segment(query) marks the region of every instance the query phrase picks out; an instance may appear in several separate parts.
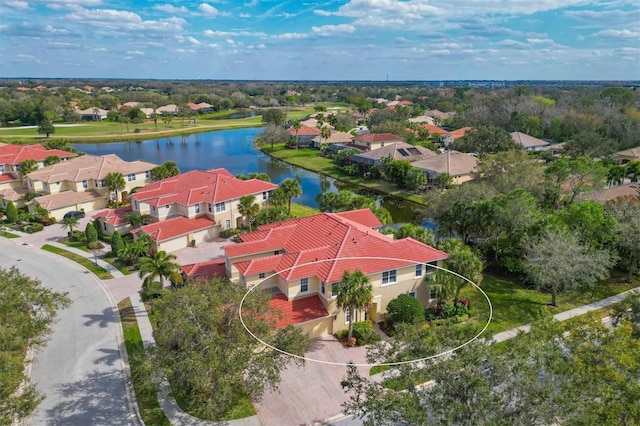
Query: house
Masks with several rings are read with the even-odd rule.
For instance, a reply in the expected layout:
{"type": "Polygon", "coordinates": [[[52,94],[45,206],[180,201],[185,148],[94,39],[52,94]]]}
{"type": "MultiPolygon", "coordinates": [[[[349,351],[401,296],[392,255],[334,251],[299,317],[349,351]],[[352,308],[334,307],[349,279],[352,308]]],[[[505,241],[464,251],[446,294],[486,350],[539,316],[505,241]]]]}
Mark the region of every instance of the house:
{"type": "Polygon", "coordinates": [[[351,144],[352,142],[353,135],[345,132],[336,131],[332,131],[330,138],[324,139],[319,135],[312,138],[312,148],[320,148],[322,144],[332,145],[337,144],[351,144]]]}
{"type": "Polygon", "coordinates": [[[22,184],[22,180],[18,174],[12,173],[4,173],[0,175],[0,206],[6,208],[10,200],[15,206],[19,208],[24,206],[24,201],[23,197],[29,192],[27,186],[22,184]]]}
{"type": "Polygon", "coordinates": [[[405,160],[411,162],[419,161],[436,156],[436,153],[422,146],[415,146],[405,142],[395,142],[365,153],[352,154],[348,157],[353,162],[370,166],[374,165],[378,166],[382,164],[383,159],[388,158],[399,160],[405,160]]]}
{"type": "Polygon", "coordinates": [[[36,160],[39,169],[44,166],[44,161],[47,157],[54,156],[58,157],[63,161],[77,156],[76,153],[55,149],[48,149],[39,144],[25,145],[8,144],[0,143],[0,173],[20,173],[20,163],[26,160],[36,160]]]}
{"type": "Polygon", "coordinates": [[[640,161],[640,146],[637,147],[621,151],[614,154],[614,158],[618,161],[619,164],[623,164],[627,163],[631,161],[640,161]]]}
{"type": "Polygon", "coordinates": [[[626,197],[636,197],[640,196],[640,184],[632,182],[608,188],[588,194],[584,194],[581,198],[588,200],[596,201],[602,203],[619,198],[626,197]]]}
{"type": "Polygon", "coordinates": [[[291,136],[297,138],[298,147],[304,146],[307,147],[312,145],[313,138],[321,134],[321,130],[316,127],[310,127],[302,124],[298,130],[293,126],[289,127],[288,131],[291,136]]]}
{"type": "Polygon", "coordinates": [[[413,117],[408,119],[407,121],[414,123],[425,123],[433,125],[434,123],[433,117],[431,117],[424,115],[420,115],[422,116],[413,117]]]}
{"type": "Polygon", "coordinates": [[[245,218],[238,212],[238,206],[241,196],[254,195],[258,204],[262,207],[266,205],[273,190],[277,188],[276,184],[256,179],[240,180],[223,168],[205,171],[195,170],[152,183],[131,194],[132,210],[142,215],[148,214],[153,222],[133,231],[135,237],[143,232],[153,238],[153,249],[169,252],[218,237],[220,231],[241,227],[245,218]]]}
{"type": "Polygon", "coordinates": [[[104,210],[97,214],[92,216],[92,219],[96,220],[100,223],[102,234],[107,235],[111,235],[116,231],[122,235],[129,233],[131,231],[132,227],[126,217],[127,214],[132,213],[132,209],[131,206],[117,208],[104,210]]]}
{"type": "Polygon", "coordinates": [[[81,109],[77,109],[76,112],[81,120],[88,121],[101,121],[107,118],[108,111],[104,109],[95,107],[93,108],[88,108],[83,110],[81,109]]]}
{"type": "Polygon", "coordinates": [[[446,147],[453,142],[458,139],[464,137],[467,131],[471,129],[471,127],[465,127],[452,131],[450,131],[442,137],[442,141],[446,147]]]}
{"type": "Polygon", "coordinates": [[[460,184],[472,179],[472,174],[477,166],[477,158],[471,155],[455,151],[448,151],[430,158],[412,163],[413,167],[420,169],[426,174],[428,183],[434,183],[437,176],[442,173],[448,173],[453,179],[453,184],[460,184]]]}
{"type": "Polygon", "coordinates": [[[282,309],[286,316],[279,325],[294,324],[301,327],[313,337],[331,334],[346,327],[351,314],[357,322],[367,318],[374,321],[382,321],[388,302],[404,292],[417,297],[425,307],[434,301],[436,296],[424,279],[448,255],[411,238],[396,240],[375,230],[383,225],[369,209],[363,209],[340,213],[324,213],[262,226],[254,232],[241,235],[242,243],[225,246],[226,273],[229,278],[251,288],[256,286],[273,294],[272,304],[282,309]],[[373,300],[367,311],[345,312],[336,305],[336,293],[344,271],[362,270],[372,284],[373,300]]]}
{"type": "Polygon", "coordinates": [[[549,145],[549,142],[536,138],[521,132],[512,132],[511,136],[514,141],[522,146],[525,151],[540,151],[549,145]]]}
{"type": "Polygon", "coordinates": [[[181,266],[181,272],[185,281],[202,280],[210,280],[214,278],[226,278],[225,257],[220,257],[218,258],[203,262],[185,265],[181,266]]]}
{"type": "Polygon", "coordinates": [[[158,114],[165,115],[175,115],[178,113],[178,109],[177,105],[173,104],[169,104],[169,105],[162,106],[158,108],[156,110],[158,114]]]}
{"type": "Polygon", "coordinates": [[[67,211],[76,210],[94,211],[106,207],[109,200],[114,198],[114,194],[107,188],[106,177],[109,173],[118,172],[124,176],[125,186],[118,194],[118,200],[126,199],[131,190],[149,182],[151,170],[158,165],[141,161],[126,162],[114,154],[101,156],[85,155],[74,158],[37,170],[26,175],[28,191],[45,194],[35,198],[28,204],[30,213],[35,210],[36,204],[48,210],[50,216],[60,220],[67,211]]]}
{"type": "Polygon", "coordinates": [[[374,150],[384,146],[388,144],[400,142],[405,142],[402,138],[396,135],[389,133],[370,133],[368,134],[364,134],[352,137],[352,142],[356,147],[360,147],[366,150],[374,150]]]}

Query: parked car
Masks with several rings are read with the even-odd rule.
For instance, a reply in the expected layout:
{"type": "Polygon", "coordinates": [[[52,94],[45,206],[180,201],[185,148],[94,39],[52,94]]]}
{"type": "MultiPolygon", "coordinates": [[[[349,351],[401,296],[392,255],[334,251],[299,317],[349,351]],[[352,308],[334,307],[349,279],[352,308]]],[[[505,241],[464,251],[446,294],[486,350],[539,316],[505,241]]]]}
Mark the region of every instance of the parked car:
{"type": "Polygon", "coordinates": [[[85,216],[85,212],[81,211],[68,211],[63,217],[64,219],[73,218],[77,219],[84,218],[85,216]]]}

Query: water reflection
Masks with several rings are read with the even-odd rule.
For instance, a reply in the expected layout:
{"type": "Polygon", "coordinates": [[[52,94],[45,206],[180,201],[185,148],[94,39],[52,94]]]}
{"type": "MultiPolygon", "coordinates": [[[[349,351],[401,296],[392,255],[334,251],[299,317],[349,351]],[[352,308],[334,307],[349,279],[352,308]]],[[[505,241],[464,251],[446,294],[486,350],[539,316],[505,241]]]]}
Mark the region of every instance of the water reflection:
{"type": "Polygon", "coordinates": [[[423,213],[415,205],[389,197],[382,196],[352,185],[338,182],[331,178],[289,165],[264,154],[253,146],[253,141],[262,129],[259,128],[240,129],[216,131],[192,135],[168,137],[138,141],[93,144],[85,143],[73,143],[77,150],[94,155],[115,154],[127,161],[142,160],[157,164],[167,161],[175,161],[182,172],[198,169],[203,170],[218,168],[224,168],[235,174],[248,174],[254,172],[267,173],[274,183],[279,183],[288,178],[296,178],[300,183],[303,191],[301,196],[293,201],[309,206],[318,207],[316,200],[317,194],[345,189],[376,198],[379,205],[389,210],[395,222],[409,222],[418,224],[423,222],[423,213]]]}

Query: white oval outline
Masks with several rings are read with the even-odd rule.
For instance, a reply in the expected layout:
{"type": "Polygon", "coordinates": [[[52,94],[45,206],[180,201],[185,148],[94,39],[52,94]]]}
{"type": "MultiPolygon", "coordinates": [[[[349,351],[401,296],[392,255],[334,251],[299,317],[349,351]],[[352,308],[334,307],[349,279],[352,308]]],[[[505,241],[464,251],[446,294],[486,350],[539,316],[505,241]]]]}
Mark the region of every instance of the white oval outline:
{"type": "Polygon", "coordinates": [[[479,338],[485,331],[491,323],[493,310],[492,304],[487,294],[476,284],[467,278],[457,273],[441,267],[434,265],[427,264],[427,267],[433,268],[445,271],[465,280],[472,285],[483,294],[489,305],[489,317],[487,322],[479,333],[478,333],[469,340],[451,349],[426,357],[412,360],[384,363],[377,363],[373,364],[365,363],[355,363],[351,362],[347,363],[321,360],[297,355],[284,351],[269,344],[251,332],[243,320],[242,311],[242,307],[245,300],[249,294],[266,280],[276,275],[296,268],[318,263],[339,260],[386,260],[399,261],[414,264],[417,262],[411,260],[387,257],[375,257],[360,256],[356,257],[346,257],[326,259],[322,259],[290,267],[274,273],[260,280],[250,287],[241,300],[238,310],[240,320],[244,328],[252,337],[265,346],[281,353],[295,358],[327,365],[346,366],[352,365],[358,367],[389,366],[394,366],[417,363],[433,359],[450,354],[470,344],[479,338]]]}

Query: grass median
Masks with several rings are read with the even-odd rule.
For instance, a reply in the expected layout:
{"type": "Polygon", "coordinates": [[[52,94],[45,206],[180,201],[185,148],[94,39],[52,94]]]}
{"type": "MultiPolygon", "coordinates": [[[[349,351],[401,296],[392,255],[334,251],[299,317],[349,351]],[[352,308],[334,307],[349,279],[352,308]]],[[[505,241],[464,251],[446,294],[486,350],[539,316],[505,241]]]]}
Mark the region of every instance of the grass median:
{"type": "Polygon", "coordinates": [[[43,250],[60,255],[77,263],[84,267],[96,275],[101,280],[113,279],[113,277],[110,273],[100,266],[96,266],[93,261],[89,259],[68,251],[51,245],[46,244],[42,246],[43,250]]]}

